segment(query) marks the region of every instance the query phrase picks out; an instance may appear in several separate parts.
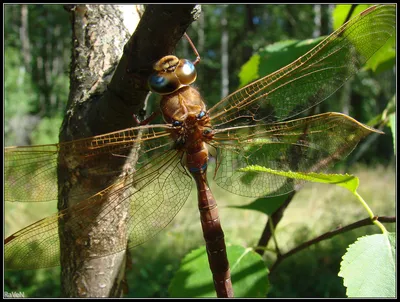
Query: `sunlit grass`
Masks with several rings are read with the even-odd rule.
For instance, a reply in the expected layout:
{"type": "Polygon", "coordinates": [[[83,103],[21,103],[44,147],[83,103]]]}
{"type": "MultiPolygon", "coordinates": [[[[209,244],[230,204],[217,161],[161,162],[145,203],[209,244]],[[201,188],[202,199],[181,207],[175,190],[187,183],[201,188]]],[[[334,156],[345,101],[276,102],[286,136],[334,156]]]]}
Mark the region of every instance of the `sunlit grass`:
{"type": "MultiPolygon", "coordinates": [[[[189,251],[204,244],[197,206],[197,195],[194,187],[191,195],[182,209],[166,229],[144,244],[131,251],[132,268],[128,273],[129,296],[140,297],[166,297],[168,285],[182,258],[189,251]]],[[[313,238],[323,233],[367,217],[367,213],[354,196],[344,188],[330,185],[308,183],[295,196],[276,229],[276,234],[281,251],[285,252],[300,243],[313,238]]],[[[277,268],[277,272],[271,277],[274,285],[271,296],[277,297],[302,296],[306,297],[321,296],[344,296],[341,278],[337,277],[340,260],[348,244],[352,243],[357,236],[380,232],[378,228],[371,226],[346,234],[340,235],[310,248],[286,260],[277,268]],[[312,283],[316,289],[312,293],[312,283]],[[298,283],[299,278],[304,281],[298,283]]],[[[227,243],[252,247],[256,245],[267,220],[266,215],[255,211],[229,208],[230,205],[241,205],[249,203],[253,200],[232,194],[220,188],[210,180],[210,184],[218,203],[221,221],[227,243]]],[[[364,198],[376,215],[395,215],[395,167],[385,167],[368,168],[359,166],[352,168],[351,173],[360,178],[358,193],[364,198]]],[[[35,277],[34,271],[7,272],[5,276],[6,290],[27,291],[33,296],[40,297],[46,290],[46,296],[57,296],[60,291],[49,292],[59,286],[58,273],[57,269],[38,270],[40,277],[35,277]],[[37,281],[47,277],[46,281],[37,281]]],[[[6,203],[5,227],[6,236],[31,223],[56,212],[56,202],[51,203],[6,203]]],[[[264,257],[269,266],[276,257],[268,251],[264,257]]],[[[387,229],[394,229],[394,225],[387,225],[387,229]]],[[[275,246],[270,242],[270,249],[275,246]]]]}

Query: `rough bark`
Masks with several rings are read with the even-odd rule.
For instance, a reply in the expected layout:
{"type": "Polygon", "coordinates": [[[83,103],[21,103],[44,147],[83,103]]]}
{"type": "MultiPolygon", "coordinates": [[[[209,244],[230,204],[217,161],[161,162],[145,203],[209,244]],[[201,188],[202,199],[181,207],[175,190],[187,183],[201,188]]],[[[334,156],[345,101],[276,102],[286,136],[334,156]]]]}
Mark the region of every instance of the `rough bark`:
{"type": "MultiPolygon", "coordinates": [[[[113,5],[77,5],[65,7],[71,12],[73,31],[73,44],[70,81],[70,92],[67,110],[60,133],[60,142],[69,141],[122,129],[134,126],[131,114],[138,114],[148,93],[147,78],[152,71],[152,64],[163,56],[172,53],[176,44],[191,23],[196,17],[199,10],[193,10],[194,5],[148,5],[135,32],[131,37],[124,25],[121,11],[113,5]]],[[[90,229],[87,241],[79,242],[79,235],[64,229],[65,223],[60,220],[61,279],[63,295],[70,297],[103,297],[107,296],[118,297],[122,296],[124,284],[125,251],[113,254],[113,240],[119,240],[126,237],[124,223],[127,216],[127,204],[112,210],[102,222],[107,222],[107,230],[102,229],[102,225],[96,223],[95,215],[101,210],[96,208],[96,213],[91,213],[93,223],[84,227],[90,229]],[[95,244],[103,250],[110,250],[110,255],[100,258],[92,257],[96,252],[90,249],[95,244]]],[[[103,189],[103,185],[112,181],[118,175],[114,173],[110,176],[92,174],[89,180],[82,171],[81,163],[71,154],[66,154],[60,151],[58,175],[59,187],[59,210],[68,208],[103,189]],[[77,199],[70,198],[75,192],[85,192],[87,196],[81,196],[77,199]]],[[[125,158],[108,155],[93,163],[100,172],[110,169],[124,173],[125,158]]],[[[104,195],[103,205],[109,201],[104,195]]]]}

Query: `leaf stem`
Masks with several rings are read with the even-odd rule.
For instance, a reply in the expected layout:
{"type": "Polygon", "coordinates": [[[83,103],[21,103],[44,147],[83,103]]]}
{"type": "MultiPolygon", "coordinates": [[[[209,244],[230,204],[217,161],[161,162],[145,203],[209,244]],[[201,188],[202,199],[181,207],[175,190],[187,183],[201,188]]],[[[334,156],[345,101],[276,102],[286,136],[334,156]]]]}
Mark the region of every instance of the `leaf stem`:
{"type": "Polygon", "coordinates": [[[364,207],[368,213],[372,222],[381,229],[382,233],[385,234],[388,232],[382,223],[379,222],[377,218],[374,214],[371,209],[361,196],[355,190],[353,193],[358,199],[364,207]]]}
{"type": "Polygon", "coordinates": [[[278,256],[282,254],[281,253],[279,247],[278,242],[276,238],[276,234],[275,229],[273,223],[274,222],[270,219],[267,221],[269,221],[269,225],[271,232],[274,243],[275,244],[276,252],[278,256]]]}

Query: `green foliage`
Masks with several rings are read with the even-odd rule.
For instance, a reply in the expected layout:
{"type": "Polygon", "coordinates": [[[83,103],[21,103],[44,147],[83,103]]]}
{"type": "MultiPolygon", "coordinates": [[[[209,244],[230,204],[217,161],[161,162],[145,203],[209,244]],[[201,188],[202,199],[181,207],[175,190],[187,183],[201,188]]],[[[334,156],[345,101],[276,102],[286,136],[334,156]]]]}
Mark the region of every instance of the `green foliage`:
{"type": "MultiPolygon", "coordinates": [[[[347,288],[347,295],[350,297],[395,297],[395,234],[389,234],[380,222],[373,220],[376,225],[381,228],[384,234],[365,237],[360,239],[348,249],[348,251],[344,257],[339,275],[344,278],[344,283],[347,288]]],[[[371,219],[375,216],[367,204],[356,191],[359,184],[359,179],[351,175],[330,175],[318,173],[301,173],[280,171],[258,166],[249,166],[241,169],[244,172],[267,173],[315,182],[335,184],[343,187],[347,189],[355,195],[366,209],[371,219]]]]}
{"type": "Polygon", "coordinates": [[[344,284],[347,289],[346,293],[348,297],[363,297],[367,298],[378,297],[396,297],[396,272],[395,233],[386,233],[360,237],[354,244],[350,245],[342,260],[339,276],[343,277],[344,284]]]}
{"type": "MultiPolygon", "coordinates": [[[[305,298],[342,298],[346,297],[342,281],[337,275],[339,264],[349,239],[356,236],[353,234],[347,234],[344,236],[338,236],[326,241],[314,245],[307,249],[293,255],[282,262],[274,273],[270,275],[271,291],[267,298],[294,298],[298,299],[305,298]]],[[[296,225],[296,231],[290,234],[290,245],[297,245],[302,243],[314,233],[316,228],[296,225]]],[[[267,260],[272,262],[271,258],[267,256],[267,260]]],[[[320,232],[322,227],[316,226],[320,232]]],[[[307,217],[308,221],[312,219],[307,217]]]]}
{"type": "Polygon", "coordinates": [[[240,82],[240,87],[244,86],[249,83],[260,78],[259,71],[260,60],[260,56],[259,54],[255,54],[243,65],[239,74],[240,82]]]}
{"type": "Polygon", "coordinates": [[[31,84],[31,79],[30,75],[23,66],[19,65],[22,59],[20,53],[16,48],[10,46],[5,48],[4,60],[5,64],[5,73],[7,76],[4,83],[5,95],[5,114],[8,115],[23,114],[28,112],[33,109],[35,98],[34,90],[31,84]]]}
{"type": "Polygon", "coordinates": [[[377,53],[375,53],[367,63],[365,66],[366,69],[370,69],[377,74],[379,74],[386,70],[392,69],[395,64],[396,56],[395,44],[396,38],[397,37],[393,36],[392,36],[377,53]]]}
{"type": "Polygon", "coordinates": [[[389,127],[391,131],[392,140],[393,144],[393,151],[395,155],[396,153],[396,149],[395,151],[396,143],[396,110],[395,97],[394,94],[387,104],[386,108],[379,114],[370,119],[367,124],[369,126],[377,128],[377,127],[382,128],[385,126],[389,127]]]}
{"type": "Polygon", "coordinates": [[[60,126],[60,116],[63,116],[68,96],[69,89],[68,64],[70,60],[71,29],[68,19],[68,14],[61,5],[27,5],[6,5],[4,15],[6,20],[4,28],[5,34],[5,137],[7,145],[26,145],[38,142],[49,142],[54,143],[58,141],[58,135],[54,133],[60,126]],[[32,130],[39,125],[40,129],[36,131],[32,140],[32,130]],[[45,130],[44,137],[40,137],[39,130],[45,130]],[[51,119],[51,123],[45,120],[41,125],[41,119],[51,119]]]}
{"type": "Polygon", "coordinates": [[[307,52],[324,39],[321,37],[316,39],[298,40],[289,40],[277,42],[269,45],[252,56],[243,66],[239,74],[240,82],[240,86],[243,86],[265,75],[267,75],[289,64],[307,52]]]}
{"type": "Polygon", "coordinates": [[[369,120],[366,124],[371,127],[376,127],[381,124],[385,124],[388,122],[387,118],[395,114],[395,96],[393,96],[388,103],[385,109],[379,114],[369,120]]]}
{"type": "MultiPolygon", "coordinates": [[[[396,52],[394,46],[395,48],[395,36],[392,36],[380,50],[372,56],[370,60],[366,63],[365,68],[370,69],[378,74],[384,71],[393,67],[395,63],[396,52]]],[[[348,16],[348,14],[352,5],[339,5],[335,7],[333,14],[334,26],[334,30],[338,29],[344,22],[348,16]]],[[[355,8],[351,16],[352,17],[357,15],[372,5],[355,5],[355,8]]]]}
{"type": "Polygon", "coordinates": [[[357,188],[359,183],[358,178],[352,175],[333,174],[315,173],[309,173],[286,171],[281,171],[259,166],[253,165],[240,169],[241,172],[268,173],[295,179],[299,179],[308,181],[312,182],[316,182],[328,184],[335,184],[346,188],[352,192],[355,192],[357,188]]]}
{"type": "Polygon", "coordinates": [[[389,119],[389,124],[392,132],[393,142],[394,154],[396,154],[396,148],[395,150],[396,144],[396,117],[394,113],[391,113],[389,119]]]}
{"type": "MultiPolygon", "coordinates": [[[[307,173],[300,172],[286,171],[280,171],[260,166],[255,165],[251,165],[244,168],[238,169],[242,172],[261,173],[265,173],[282,176],[292,179],[303,180],[311,182],[315,182],[329,184],[335,184],[345,188],[355,195],[355,196],[360,202],[364,207],[372,220],[375,215],[372,212],[372,211],[367,204],[357,192],[359,182],[358,178],[352,175],[348,175],[316,173],[311,172],[307,173]]],[[[385,232],[384,227],[380,223],[375,220],[372,221],[385,232]]]]}
{"type": "MultiPolygon", "coordinates": [[[[352,5],[348,4],[344,5],[337,5],[334,10],[333,13],[333,29],[335,30],[339,28],[339,27],[343,25],[350,11],[352,5]]],[[[366,9],[372,5],[356,5],[351,17],[353,17],[359,14],[366,9]]]]}
{"type": "MultiPolygon", "coordinates": [[[[232,283],[235,297],[265,297],[268,291],[269,286],[268,279],[268,270],[265,266],[265,264],[260,255],[249,249],[239,246],[228,246],[227,251],[230,267],[232,283]]],[[[182,261],[181,265],[171,282],[169,289],[170,297],[216,297],[212,276],[209,267],[207,253],[205,247],[201,247],[186,255],[182,261]]]]}
{"type": "Polygon", "coordinates": [[[63,118],[57,114],[56,116],[43,118],[41,121],[32,133],[32,141],[34,145],[49,144],[55,144],[58,140],[59,131],[63,118]]]}
{"type": "Polygon", "coordinates": [[[60,277],[60,268],[53,268],[51,269],[46,269],[22,271],[14,271],[16,272],[6,271],[4,274],[4,292],[9,292],[7,293],[16,292],[17,293],[22,292],[25,298],[53,298],[61,296],[60,277]]]}
{"type": "Polygon", "coordinates": [[[230,206],[230,208],[234,208],[248,210],[253,210],[258,211],[267,215],[270,215],[274,213],[285,201],[288,197],[289,194],[284,194],[286,195],[282,195],[271,197],[259,198],[250,203],[246,205],[240,206],[230,206]]]}
{"type": "MultiPolygon", "coordinates": [[[[6,117],[13,117],[14,120],[21,119],[29,113],[34,108],[37,97],[30,74],[26,70],[20,63],[22,59],[19,50],[11,46],[5,46],[4,63],[4,70],[5,74],[4,85],[4,113],[6,117]]],[[[15,139],[15,133],[9,122],[5,122],[5,127],[4,132],[6,144],[11,144],[15,139]]]]}

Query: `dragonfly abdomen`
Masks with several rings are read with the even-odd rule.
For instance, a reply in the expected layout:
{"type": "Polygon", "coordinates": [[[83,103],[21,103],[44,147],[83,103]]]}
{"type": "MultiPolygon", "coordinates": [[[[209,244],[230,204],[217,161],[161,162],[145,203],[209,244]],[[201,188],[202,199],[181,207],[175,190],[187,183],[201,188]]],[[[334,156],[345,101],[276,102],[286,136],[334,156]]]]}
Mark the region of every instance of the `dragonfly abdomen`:
{"type": "Polygon", "coordinates": [[[194,148],[191,148],[187,150],[186,157],[187,160],[186,165],[190,173],[206,173],[207,166],[208,160],[208,150],[205,145],[204,142],[200,142],[202,143],[200,144],[194,148]]]}
{"type": "MultiPolygon", "coordinates": [[[[206,174],[206,162],[204,170],[199,170],[195,172],[189,169],[196,183],[198,191],[198,206],[200,213],[200,218],[203,231],[203,235],[206,243],[206,247],[211,271],[212,271],[215,288],[217,289],[216,293],[220,293],[218,297],[233,297],[233,291],[230,274],[229,263],[227,258],[226,247],[224,237],[224,233],[222,229],[218,213],[217,203],[208,185],[206,174]]],[[[199,157],[202,153],[198,152],[199,157]]],[[[204,153],[207,153],[206,147],[204,153]]]]}

